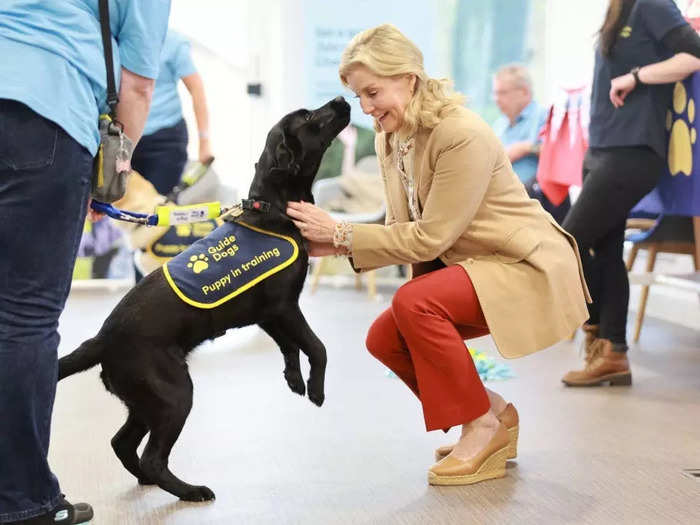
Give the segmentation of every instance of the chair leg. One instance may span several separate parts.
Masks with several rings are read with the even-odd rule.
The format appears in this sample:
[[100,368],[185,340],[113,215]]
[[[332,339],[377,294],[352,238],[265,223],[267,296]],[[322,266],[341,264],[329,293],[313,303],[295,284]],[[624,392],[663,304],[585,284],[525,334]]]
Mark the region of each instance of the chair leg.
[[357,290],[361,290],[362,286],[361,274],[360,273],[356,273],[355,276],[355,289]]
[[[696,272],[700,271],[700,259],[698,256],[697,251],[693,256],[695,270]],[[700,291],[698,294],[698,298],[700,301]]]
[[373,300],[376,298],[376,278],[375,271],[374,270],[367,272],[367,285],[369,298]]
[[[636,319],[633,341],[638,342],[644,317],[649,290],[649,285],[643,285],[640,298]],[[648,256],[646,270],[648,273],[653,272],[657,251],[657,246],[654,244],[650,244],[648,251]]]
[[319,257],[314,267],[312,273],[312,279],[310,293],[313,294],[316,292],[319,283],[322,270],[322,266],[324,266],[325,257]]
[[633,266],[635,261],[638,254],[639,249],[640,249],[638,244],[634,243],[631,248],[626,265],[627,271],[630,272]]

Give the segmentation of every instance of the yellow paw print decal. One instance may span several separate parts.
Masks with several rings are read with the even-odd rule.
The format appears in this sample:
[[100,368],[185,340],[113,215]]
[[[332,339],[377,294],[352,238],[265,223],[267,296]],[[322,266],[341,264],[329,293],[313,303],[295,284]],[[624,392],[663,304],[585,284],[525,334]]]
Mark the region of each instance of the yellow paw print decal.
[[194,255],[190,256],[190,261],[187,265],[187,267],[192,269],[195,274],[198,274],[205,270],[209,267],[208,262],[208,257],[203,254],[198,255],[200,256]]
[[668,150],[668,167],[672,176],[682,173],[687,176],[691,174],[693,163],[692,147],[697,138],[697,133],[694,127],[695,111],[695,104],[693,99],[688,97],[685,87],[682,83],[677,82],[674,88],[672,110],[667,111],[666,127],[670,134]]

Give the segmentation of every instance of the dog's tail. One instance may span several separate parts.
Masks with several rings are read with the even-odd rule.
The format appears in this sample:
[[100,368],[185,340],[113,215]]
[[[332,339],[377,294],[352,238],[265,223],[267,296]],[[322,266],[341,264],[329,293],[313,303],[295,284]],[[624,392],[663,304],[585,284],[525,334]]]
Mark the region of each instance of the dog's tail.
[[96,365],[101,361],[102,353],[102,345],[100,340],[96,337],[87,340],[80,345],[80,347],[71,353],[59,359],[59,364],[58,381],[76,373],[84,371]]

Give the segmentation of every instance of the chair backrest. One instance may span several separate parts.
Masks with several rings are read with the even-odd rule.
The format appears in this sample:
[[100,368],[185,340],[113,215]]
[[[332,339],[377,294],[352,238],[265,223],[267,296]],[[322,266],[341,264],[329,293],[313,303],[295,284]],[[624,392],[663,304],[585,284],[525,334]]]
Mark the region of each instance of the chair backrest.
[[653,227],[647,230],[627,236],[626,240],[636,243],[666,242],[683,243],[694,243],[694,234],[692,218],[687,216],[662,215],[657,218]]

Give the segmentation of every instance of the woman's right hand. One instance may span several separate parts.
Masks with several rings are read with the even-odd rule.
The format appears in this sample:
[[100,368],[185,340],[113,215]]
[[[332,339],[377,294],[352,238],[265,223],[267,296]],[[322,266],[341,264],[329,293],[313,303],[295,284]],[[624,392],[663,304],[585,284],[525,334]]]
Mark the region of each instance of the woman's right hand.
[[613,105],[617,108],[624,106],[624,101],[626,97],[636,86],[636,82],[634,76],[628,72],[627,74],[619,76],[611,80],[611,88],[609,94],[610,99]]

